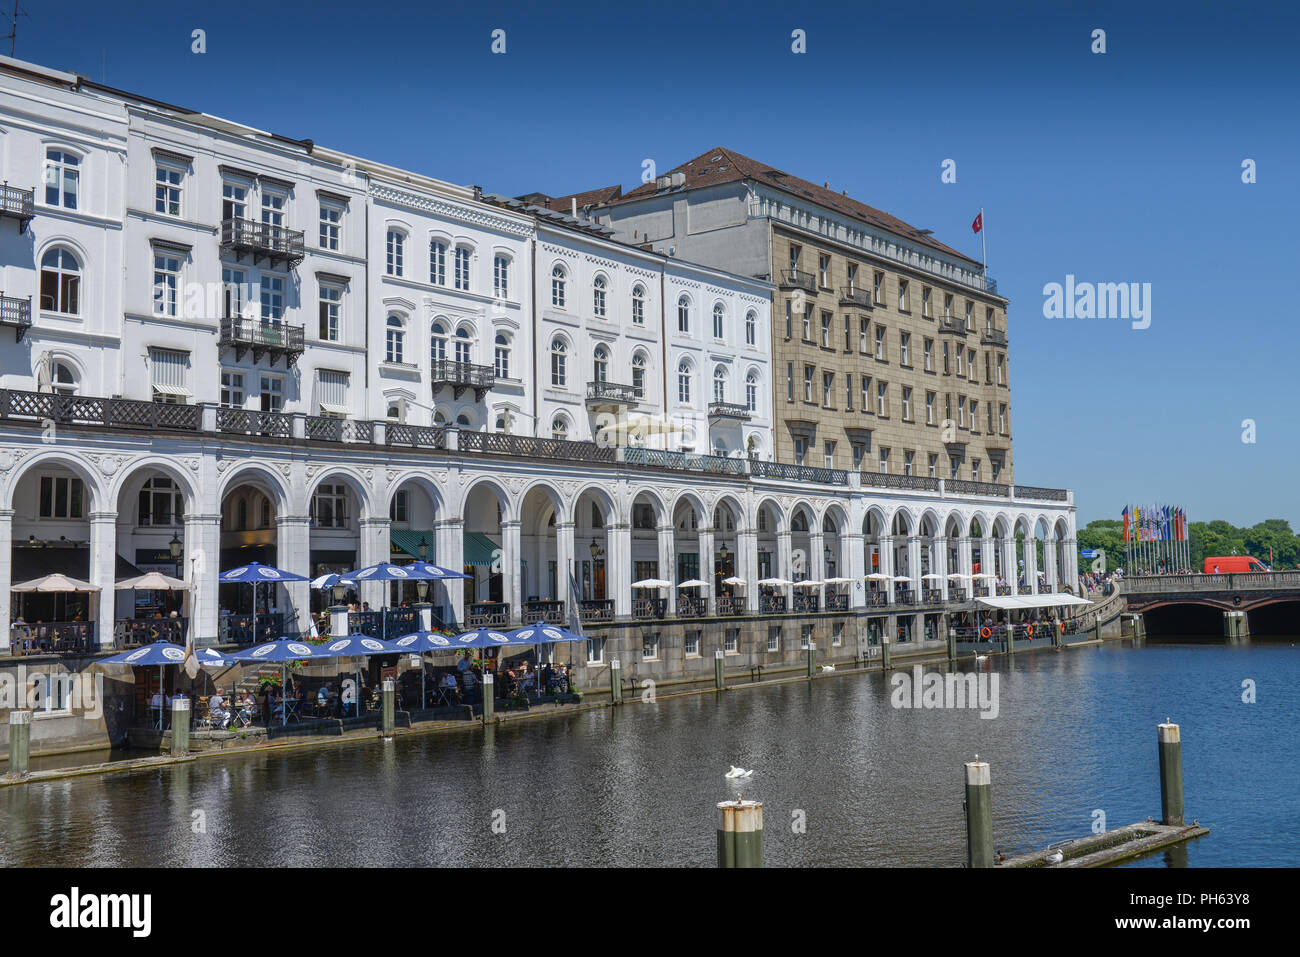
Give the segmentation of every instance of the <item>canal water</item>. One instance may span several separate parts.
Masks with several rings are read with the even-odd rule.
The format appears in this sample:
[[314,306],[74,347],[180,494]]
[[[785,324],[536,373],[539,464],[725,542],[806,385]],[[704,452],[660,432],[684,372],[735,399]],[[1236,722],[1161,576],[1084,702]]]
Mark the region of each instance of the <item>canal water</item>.
[[[1111,829],[1160,814],[1156,725],[1168,716],[1182,727],[1187,812],[1212,832],[1183,849],[1151,856],[1137,866],[1300,866],[1300,772],[1296,731],[1300,710],[1300,651],[1291,640],[1233,645],[1165,642],[1055,652],[1044,649],[962,666],[998,676],[998,717],[982,719],[979,710],[895,708],[892,688],[880,674],[858,674],[577,713],[501,727],[289,752],[219,758],[145,772],[70,779],[0,790],[0,866],[551,865],[714,866],[716,803],[734,796],[723,776],[731,764],[755,770],[743,793],[765,804],[765,858],[768,866],[961,865],[964,859],[962,764],[977,753],[992,764],[995,847],[1008,855],[1090,833],[1099,811]],[[1243,681],[1255,682],[1256,703],[1243,703]]]

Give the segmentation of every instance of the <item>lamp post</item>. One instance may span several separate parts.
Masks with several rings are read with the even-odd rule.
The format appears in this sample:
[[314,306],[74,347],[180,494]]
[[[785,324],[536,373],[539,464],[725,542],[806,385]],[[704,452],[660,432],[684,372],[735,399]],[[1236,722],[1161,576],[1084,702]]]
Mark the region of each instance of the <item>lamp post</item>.
[[169,550],[175,566],[177,579],[182,577],[182,558],[183,544],[179,537],[178,531],[174,531],[173,537],[169,543]]
[[421,561],[427,561],[429,546],[423,534],[417,546],[417,550]]

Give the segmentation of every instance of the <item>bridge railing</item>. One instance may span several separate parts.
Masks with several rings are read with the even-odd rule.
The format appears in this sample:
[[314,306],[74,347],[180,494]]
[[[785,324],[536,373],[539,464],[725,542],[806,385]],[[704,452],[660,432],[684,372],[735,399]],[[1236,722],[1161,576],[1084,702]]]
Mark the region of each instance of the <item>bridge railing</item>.
[[1125,594],[1150,594],[1271,589],[1282,588],[1300,588],[1300,570],[1260,573],[1204,574],[1151,576],[1124,578],[1122,587]]

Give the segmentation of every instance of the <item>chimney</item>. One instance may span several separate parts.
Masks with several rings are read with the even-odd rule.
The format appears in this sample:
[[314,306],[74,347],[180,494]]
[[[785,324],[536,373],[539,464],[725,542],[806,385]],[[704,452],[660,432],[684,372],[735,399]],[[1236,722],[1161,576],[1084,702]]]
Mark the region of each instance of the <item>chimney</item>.
[[571,197],[571,215],[576,219],[578,215],[576,197]]

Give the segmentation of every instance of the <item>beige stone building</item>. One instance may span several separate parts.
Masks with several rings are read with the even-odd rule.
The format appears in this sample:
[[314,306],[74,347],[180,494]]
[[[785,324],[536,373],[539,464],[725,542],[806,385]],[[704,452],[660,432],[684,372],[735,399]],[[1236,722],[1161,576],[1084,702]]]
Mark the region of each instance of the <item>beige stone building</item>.
[[1002,484],[1013,484],[1006,301],[978,263],[903,221],[834,190],[803,180],[727,149],[716,148],[625,194],[616,187],[550,201],[558,207],[583,206],[625,240],[775,283],[772,340],[774,450],[777,461],[891,475]]

